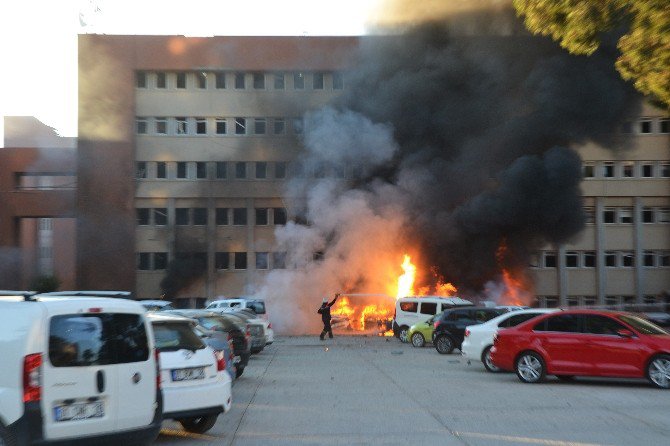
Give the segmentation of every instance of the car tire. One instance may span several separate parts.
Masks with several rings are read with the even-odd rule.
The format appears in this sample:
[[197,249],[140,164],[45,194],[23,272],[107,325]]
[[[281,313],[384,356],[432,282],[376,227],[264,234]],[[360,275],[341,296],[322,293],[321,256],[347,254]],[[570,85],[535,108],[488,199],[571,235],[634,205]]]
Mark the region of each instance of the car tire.
[[546,366],[544,361],[540,355],[531,351],[527,351],[520,354],[515,361],[515,370],[518,377],[523,383],[540,383],[546,378]]
[[218,417],[218,414],[214,414],[212,415],[207,415],[199,417],[183,419],[178,420],[184,429],[185,430],[191,433],[203,434],[211,429],[214,425]]
[[12,434],[0,423],[0,446],[15,446],[17,445],[16,440]]
[[424,346],[425,345],[425,341],[424,336],[420,333],[414,333],[411,337],[411,342],[413,346],[419,348]]
[[244,369],[245,368],[241,368],[239,366],[236,370],[236,374],[235,375],[236,379],[242,376]]
[[441,354],[451,354],[455,347],[454,341],[447,335],[438,335],[434,341],[434,345],[437,351]]
[[649,362],[646,369],[646,375],[651,384],[659,388],[666,389],[670,389],[670,355],[666,354],[660,354],[653,357]]
[[573,375],[556,375],[556,376],[560,381],[565,382],[573,382],[575,378],[575,376]]
[[409,342],[408,335],[409,331],[409,327],[407,326],[401,326],[400,329],[399,334],[399,338],[402,343],[406,343]]
[[487,371],[493,373],[497,373],[501,371],[501,369],[493,364],[490,357],[490,353],[492,346],[493,345],[488,345],[484,350],[481,357],[481,360],[484,366]]

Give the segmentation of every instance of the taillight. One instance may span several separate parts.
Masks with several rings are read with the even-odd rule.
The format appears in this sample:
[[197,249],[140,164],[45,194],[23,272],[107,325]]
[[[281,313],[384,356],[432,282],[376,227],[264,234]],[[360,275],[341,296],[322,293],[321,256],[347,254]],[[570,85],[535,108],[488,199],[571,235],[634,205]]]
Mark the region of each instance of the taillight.
[[434,322],[434,329],[437,329],[439,324],[439,321],[435,321],[437,322]]
[[214,353],[217,365],[217,371],[224,371],[226,368],[226,364],[224,352],[219,350],[215,350]]
[[464,335],[465,337],[469,337],[470,333],[470,330],[468,329],[466,329]]
[[23,387],[24,393],[23,398],[24,402],[39,402],[41,398],[41,377],[42,355],[39,353],[26,355],[24,359],[23,378]]
[[159,361],[160,361],[160,356],[159,351],[158,349],[154,349],[155,362],[156,370],[156,389],[159,390],[161,389],[161,373]]

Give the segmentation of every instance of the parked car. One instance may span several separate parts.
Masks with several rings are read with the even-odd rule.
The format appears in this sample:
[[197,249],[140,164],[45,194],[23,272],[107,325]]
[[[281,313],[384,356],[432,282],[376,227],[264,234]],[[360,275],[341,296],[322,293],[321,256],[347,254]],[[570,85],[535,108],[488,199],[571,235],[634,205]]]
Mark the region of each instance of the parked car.
[[491,361],[502,370],[515,371],[521,382],[536,383],[543,381],[547,375],[555,375],[562,380],[571,380],[576,376],[596,376],[646,378],[654,385],[661,388],[670,388],[670,335],[661,328],[645,319],[630,313],[613,311],[585,310],[573,310],[539,316],[515,327],[499,331],[496,335],[491,353]]
[[479,307],[465,307],[444,311],[434,322],[434,330],[432,336],[432,342],[438,352],[442,354],[449,354],[456,348],[461,349],[466,327],[486,322],[497,316],[507,312],[507,310],[501,308]]
[[432,343],[432,334],[434,330],[434,322],[440,318],[442,313],[438,313],[437,315],[431,317],[425,321],[412,325],[409,330],[407,335],[411,343],[415,347],[421,347],[425,346],[427,340]]
[[11,298],[6,295],[0,302],[0,355],[2,359],[2,371],[0,375],[0,443],[7,446],[80,442],[84,444],[97,444],[101,442],[149,444],[157,437],[162,422],[162,395],[157,374],[157,360],[152,331],[142,306],[130,300],[118,299],[59,296],[47,297],[28,294]]
[[144,306],[147,311],[160,311],[171,310],[175,309],[170,301],[160,300],[140,300],[139,303]]
[[237,365],[240,361],[240,357],[234,355],[234,351],[232,338],[228,333],[215,331],[206,329],[200,325],[196,325],[194,329],[196,333],[207,345],[213,349],[216,354],[222,354],[225,359],[226,357],[226,370],[232,378],[237,378]]
[[245,309],[232,309],[232,312],[243,313],[250,318],[249,321],[255,323],[263,325],[263,331],[266,341],[266,345],[271,345],[274,341],[274,331],[270,322],[266,319],[259,317],[250,307]]
[[492,348],[494,335],[501,329],[512,327],[540,315],[556,311],[558,309],[528,309],[512,311],[498,316],[482,324],[467,326],[464,333],[464,339],[461,346],[462,355],[469,361],[481,361],[489,372],[498,372],[500,369],[493,364],[490,359],[490,349]]
[[257,323],[264,324],[264,332],[266,339],[266,345],[274,343],[274,332],[266,310],[265,302],[261,299],[239,297],[212,301],[206,308],[207,310],[219,313],[225,313],[233,311],[247,311],[252,316],[256,315]]
[[152,313],[147,316],[152,324],[156,342],[156,347],[159,351],[160,377],[162,384],[164,401],[162,417],[178,421],[186,431],[203,434],[213,427],[219,415],[229,410],[231,406],[231,378],[226,369],[225,358],[206,345],[194,330],[195,325],[192,319],[162,313]]
[[234,355],[240,357],[239,361],[236,365],[236,378],[240,377],[245,369],[249,361],[251,353],[251,338],[243,321],[236,318],[228,318],[223,315],[203,310],[184,309],[182,310],[173,310],[164,312],[167,314],[173,314],[195,319],[204,330],[225,333],[232,338],[233,343]]
[[222,312],[221,315],[227,315],[231,317],[237,318],[240,322],[246,326],[251,338],[251,353],[254,354],[261,352],[267,343],[267,339],[265,331],[265,323],[254,315],[243,311],[235,311],[230,308],[230,311]]
[[393,323],[392,326],[394,335],[404,342],[410,341],[408,335],[410,326],[424,321],[428,318],[448,309],[458,306],[472,306],[473,304],[469,301],[456,297],[424,296],[420,297],[414,296],[397,298]]

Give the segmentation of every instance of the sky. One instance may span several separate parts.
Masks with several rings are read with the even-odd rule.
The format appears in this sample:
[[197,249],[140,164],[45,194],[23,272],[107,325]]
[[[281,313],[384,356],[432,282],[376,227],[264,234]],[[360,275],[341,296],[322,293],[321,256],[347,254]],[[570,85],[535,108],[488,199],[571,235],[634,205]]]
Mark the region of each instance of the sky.
[[[0,37],[3,44],[0,74],[0,116],[34,116],[54,129],[62,136],[71,137],[77,135],[77,35],[84,33],[111,34],[179,34],[190,36],[233,35],[363,35],[366,31],[366,24],[382,0],[339,0],[335,2],[318,0],[129,0],[5,0],[0,7]],[[0,148],[4,139],[2,123],[0,119]]]

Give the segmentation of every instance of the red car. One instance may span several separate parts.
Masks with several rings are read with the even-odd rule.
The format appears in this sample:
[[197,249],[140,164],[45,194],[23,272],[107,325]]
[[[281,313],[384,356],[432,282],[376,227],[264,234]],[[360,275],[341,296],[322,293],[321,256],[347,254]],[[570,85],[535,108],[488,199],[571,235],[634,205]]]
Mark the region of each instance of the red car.
[[491,351],[491,361],[502,370],[515,371],[520,380],[527,383],[542,382],[547,375],[555,375],[562,380],[570,380],[575,376],[589,376],[646,378],[655,386],[666,389],[670,388],[670,334],[654,324],[631,313],[594,310],[573,310],[541,315],[515,327],[499,331],[494,339],[494,345]]

